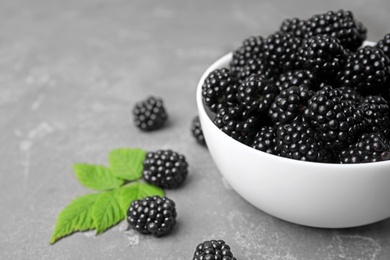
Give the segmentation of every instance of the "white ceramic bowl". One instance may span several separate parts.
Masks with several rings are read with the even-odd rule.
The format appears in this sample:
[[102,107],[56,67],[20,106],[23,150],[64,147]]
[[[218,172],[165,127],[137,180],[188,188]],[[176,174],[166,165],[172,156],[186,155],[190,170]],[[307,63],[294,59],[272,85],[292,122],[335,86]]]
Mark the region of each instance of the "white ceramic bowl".
[[379,221],[390,217],[390,161],[373,163],[353,164],[330,164],[309,162],[289,159],[265,153],[240,143],[219,130],[209,117],[213,115],[208,112],[203,103],[201,93],[202,85],[204,80],[210,72],[217,68],[228,67],[232,57],[231,53],[224,56],[211,65],[202,76],[198,84],[196,96],[199,116],[209,151],[218,169],[237,193],[254,206],[267,213],[283,220],[307,226],[329,228],[341,228],[359,226]]

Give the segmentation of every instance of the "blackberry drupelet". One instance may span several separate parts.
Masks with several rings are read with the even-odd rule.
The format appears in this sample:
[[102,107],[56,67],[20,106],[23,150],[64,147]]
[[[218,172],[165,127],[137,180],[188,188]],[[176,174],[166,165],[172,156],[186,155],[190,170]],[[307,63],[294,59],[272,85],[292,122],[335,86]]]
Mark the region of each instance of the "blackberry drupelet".
[[233,255],[233,254],[229,245],[224,242],[223,240],[209,240],[201,243],[197,246],[195,251],[194,253],[193,260],[237,260]]
[[133,201],[130,206],[127,212],[127,221],[132,228],[137,231],[143,234],[151,234],[158,237],[168,234],[173,229],[176,224],[176,219],[177,215],[175,202],[170,199],[166,197],[153,196],[149,196],[142,199]]
[[338,76],[339,80],[342,85],[354,88],[362,93],[376,94],[381,93],[384,85],[390,73],[390,60],[383,52],[383,51],[375,47],[369,46],[365,46],[349,56],[344,67],[340,72]]
[[199,144],[206,146],[205,137],[204,137],[200,121],[199,116],[195,116],[192,121],[191,124],[191,132],[194,137]]
[[243,82],[240,85],[237,92],[237,97],[240,104],[246,109],[250,111],[254,111],[261,115],[262,114],[266,114],[277,93],[277,89],[275,85],[271,81],[267,80],[264,76],[260,75],[252,75]]
[[310,89],[315,89],[316,87],[316,82],[317,80],[315,76],[310,70],[306,69],[307,70],[303,70],[289,71],[280,75],[275,81],[275,84],[279,91],[279,92],[292,86],[299,86],[303,84],[307,85]]
[[226,134],[238,141],[247,145],[251,144],[256,133],[259,123],[259,118],[255,117],[250,113],[244,109],[237,106],[233,107],[222,109],[217,113],[215,119],[213,120],[214,124]]
[[230,106],[236,103],[236,95],[238,82],[236,77],[231,73],[231,71],[225,68],[217,69],[211,72],[206,78],[202,87],[202,96],[204,101],[206,105],[211,111],[216,112],[224,107]]
[[337,73],[344,65],[348,57],[348,53],[340,43],[338,39],[328,35],[317,35],[304,40],[300,49],[299,50],[299,57],[301,60],[304,68],[309,69],[314,72],[318,77],[327,79],[337,74]]
[[364,133],[358,140],[358,141],[348,146],[348,148],[344,149],[340,152],[340,163],[365,163],[383,161],[390,160],[390,149],[389,140],[384,137],[381,133]]
[[271,77],[277,77],[282,73],[288,71],[295,70],[301,68],[300,62],[297,54],[299,48],[301,44],[302,39],[294,36],[290,34],[286,33],[277,32],[268,36],[265,40],[264,53],[264,58],[268,67],[272,70]]
[[288,88],[283,90],[277,95],[272,104],[268,112],[268,115],[275,124],[283,124],[291,122],[297,118],[297,117],[302,116],[305,109],[310,98],[314,93],[314,91],[310,90],[307,85],[303,84],[299,86],[292,86]]
[[261,151],[266,152],[270,154],[279,155],[279,151],[276,145],[276,128],[273,124],[269,126],[265,126],[261,127],[259,131],[255,134],[254,140],[251,147]]
[[286,33],[288,33],[296,37],[304,39],[305,38],[307,38],[307,34],[306,21],[298,18],[288,18],[284,20],[283,21],[280,27],[280,31]]
[[281,156],[284,157],[299,160],[309,161],[316,162],[329,162],[331,157],[329,152],[325,149],[323,144],[321,140],[317,137],[315,132],[307,123],[301,122],[293,122],[287,124],[279,125],[276,130],[276,143]]
[[362,110],[364,119],[368,122],[368,131],[373,132],[378,132],[383,134],[389,137],[390,125],[390,112],[389,103],[383,97],[379,96],[367,96],[362,99],[358,106]]
[[164,107],[162,99],[151,96],[144,100],[139,102],[134,106],[133,110],[134,122],[137,127],[144,131],[148,131],[155,130],[161,128],[166,121],[168,116]]
[[233,54],[232,59],[230,63],[230,67],[231,71],[237,74],[240,74],[241,70],[248,64],[249,60],[258,60],[262,59],[264,53],[263,49],[264,45],[264,40],[262,36],[251,36],[243,41],[242,45],[237,49],[233,52]]
[[329,149],[339,149],[353,142],[357,136],[366,128],[366,121],[364,120],[362,111],[347,101],[342,99],[340,90],[334,89],[330,86],[325,86],[314,94],[308,101],[307,107],[304,112],[304,117],[311,127],[317,131],[321,139]]
[[388,33],[380,40],[379,40],[375,46],[376,47],[382,50],[386,56],[390,59],[390,33]]
[[366,38],[367,31],[363,24],[355,19],[351,11],[340,10],[336,12],[332,11],[328,11],[327,13],[317,14],[307,19],[306,24],[306,33],[307,37],[325,34],[331,36],[340,40],[341,45],[350,50],[354,51],[358,49]]
[[188,174],[188,164],[185,158],[185,156],[171,150],[159,150],[155,152],[148,152],[143,162],[143,177],[145,181],[151,184],[158,186],[162,188],[173,189],[179,187],[185,180]]

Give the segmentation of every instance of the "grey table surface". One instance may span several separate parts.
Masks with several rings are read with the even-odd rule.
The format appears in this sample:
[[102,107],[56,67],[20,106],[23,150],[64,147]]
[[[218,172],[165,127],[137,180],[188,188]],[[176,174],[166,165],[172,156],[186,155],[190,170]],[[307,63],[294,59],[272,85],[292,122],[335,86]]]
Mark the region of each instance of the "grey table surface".
[[[230,188],[217,169],[207,149],[197,144],[189,131],[191,120],[197,113],[195,98],[196,85],[202,73],[214,60],[238,47],[244,39],[252,35],[268,35],[277,30],[281,21],[288,17],[307,17],[330,10],[349,9],[368,27],[368,39],[375,41],[390,31],[390,5],[389,1],[215,1],[155,1],[93,0],[89,1],[5,0],[0,2],[0,245],[0,259],[191,259],[197,244],[208,239],[225,239],[238,259],[390,259],[390,220],[350,229],[322,229],[300,226],[277,219],[250,205]],[[172,149],[185,155],[190,165],[190,173],[185,185],[179,189],[167,191],[167,195],[177,203],[178,224],[169,236],[158,238],[140,234],[128,229],[125,220],[97,237],[91,232],[78,232],[50,246],[49,241],[59,212],[73,199],[90,191],[78,183],[72,171],[73,163],[82,162],[106,164],[108,151],[120,147],[140,147],[146,150]],[[170,117],[168,125],[159,131],[148,133],[141,132],[133,125],[131,111],[134,103],[152,94],[163,98]]]

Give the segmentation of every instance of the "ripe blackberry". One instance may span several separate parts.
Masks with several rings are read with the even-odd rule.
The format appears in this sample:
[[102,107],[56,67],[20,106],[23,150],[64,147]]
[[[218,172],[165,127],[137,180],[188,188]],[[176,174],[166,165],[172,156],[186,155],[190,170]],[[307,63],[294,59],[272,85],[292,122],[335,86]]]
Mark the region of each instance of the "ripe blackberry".
[[382,50],[386,56],[390,59],[390,33],[388,33],[380,40],[379,40],[375,46],[376,47]]
[[279,91],[279,92],[292,86],[299,86],[303,84],[307,85],[310,89],[314,89],[317,81],[315,76],[311,71],[311,70],[306,69],[304,70],[289,71],[287,72],[282,74],[275,80],[275,84]]
[[367,31],[363,24],[355,19],[351,11],[340,10],[336,12],[332,11],[325,13],[313,15],[312,17],[307,20],[306,25],[307,30],[306,31],[307,37],[325,34],[331,36],[340,40],[341,45],[350,50],[354,51],[361,46],[363,42],[366,38]]
[[209,240],[201,243],[197,246],[195,251],[194,254],[193,260],[237,260],[233,255],[233,254],[229,245],[227,244],[222,240]]
[[357,108],[347,101],[342,99],[340,90],[334,89],[330,86],[325,86],[314,94],[308,101],[307,107],[304,112],[304,116],[311,127],[317,131],[321,139],[329,149],[338,149],[352,142],[358,134],[366,128],[366,123],[363,118],[363,114],[361,110]]
[[329,152],[325,149],[322,141],[317,138],[315,131],[307,124],[303,122],[293,122],[287,124],[279,125],[276,130],[276,141],[280,156],[293,159],[300,160],[316,162],[329,162],[331,157]]
[[258,127],[259,123],[259,118],[252,115],[242,108],[236,106],[236,107],[225,108],[220,110],[217,114],[213,122],[220,129],[226,134],[236,140],[240,142],[248,145],[252,143]]
[[171,150],[159,150],[155,152],[148,152],[143,162],[143,177],[145,181],[151,184],[164,188],[171,189],[179,187],[185,180],[188,174],[188,164],[185,158],[185,156]]
[[237,97],[240,104],[250,111],[255,111],[260,114],[266,114],[277,93],[277,89],[272,82],[267,80],[264,76],[260,75],[252,75],[243,82],[239,87],[237,93]]
[[174,227],[176,223],[176,219],[177,215],[175,202],[170,199],[166,197],[153,196],[149,196],[142,199],[133,201],[130,206],[127,212],[127,220],[130,226],[135,230],[141,233],[146,234],[151,234],[155,236],[162,236],[168,234]]
[[369,131],[382,133],[388,136],[390,129],[390,111],[389,104],[383,97],[379,96],[367,96],[361,100],[358,106],[361,110],[363,114],[364,119],[368,122],[368,127]]
[[262,58],[263,54],[264,40],[262,36],[251,36],[243,41],[242,45],[237,49],[233,52],[233,54],[232,59],[230,63],[230,67],[231,71],[237,74],[240,74],[241,70],[247,65],[249,60],[258,60]]
[[270,107],[268,114],[272,121],[276,124],[284,124],[292,121],[298,117],[302,115],[307,105],[307,103],[310,98],[314,93],[314,91],[310,90],[307,85],[303,84],[299,86],[292,86],[288,88],[281,91],[276,97]]
[[276,75],[265,62],[263,59],[249,59],[246,64],[237,74],[238,81],[241,83],[251,76],[254,75],[261,75],[267,78],[268,79],[272,80],[275,76]]
[[338,71],[342,68],[346,61],[348,57],[348,53],[340,43],[338,39],[328,35],[317,35],[304,40],[300,49],[299,50],[299,57],[301,60],[304,68],[309,69],[315,72],[319,77],[325,78],[336,75]]
[[381,92],[384,85],[390,73],[390,63],[389,59],[383,52],[383,51],[375,47],[367,46],[361,49],[349,56],[343,69],[338,76],[342,85],[357,89],[359,92],[364,93],[376,94]]
[[191,132],[192,134],[195,138],[198,143],[202,145],[206,146],[206,144],[202,129],[200,121],[199,116],[195,116],[192,121],[191,124]]
[[352,106],[353,105],[355,106],[357,105],[361,102],[362,98],[361,94],[359,92],[352,88],[344,86],[337,88],[341,93],[341,100],[344,100],[350,102]]
[[390,160],[390,149],[389,140],[384,137],[381,133],[365,133],[359,138],[357,142],[350,145],[345,149],[341,151],[340,156],[340,163],[365,163],[383,161]]
[[298,69],[301,67],[300,62],[297,55],[302,39],[286,33],[277,32],[268,36],[265,41],[264,52],[264,58],[267,64],[272,71],[272,76],[277,76],[284,72]]
[[298,18],[290,18],[283,20],[283,21],[280,27],[280,31],[286,33],[288,33],[296,37],[301,38],[307,38],[306,31],[307,30],[306,25],[306,21]]
[[206,78],[202,87],[202,96],[204,101],[206,105],[211,111],[216,112],[222,108],[236,103],[237,80],[235,76],[231,72],[231,71],[225,68],[217,69],[211,72]]
[[254,140],[252,144],[252,147],[258,150],[269,153],[270,154],[279,155],[279,151],[276,145],[276,128],[273,124],[269,126],[265,126],[261,127],[254,138]]
[[161,128],[166,121],[168,116],[164,107],[162,99],[151,96],[144,100],[139,102],[134,106],[133,110],[134,122],[137,127],[144,131],[148,131],[155,130]]

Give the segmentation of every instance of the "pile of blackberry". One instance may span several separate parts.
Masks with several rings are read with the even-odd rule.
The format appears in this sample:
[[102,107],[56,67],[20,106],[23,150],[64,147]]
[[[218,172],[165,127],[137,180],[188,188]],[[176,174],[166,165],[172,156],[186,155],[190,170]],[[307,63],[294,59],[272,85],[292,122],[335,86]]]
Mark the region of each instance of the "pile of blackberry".
[[232,51],[232,58],[228,68],[220,68],[211,72],[202,86],[202,92],[204,103],[215,115],[213,122],[222,131],[236,140],[255,149],[279,156],[293,159],[325,163],[356,163],[390,160],[390,104],[390,33],[386,34],[374,44],[365,43],[367,30],[363,23],[355,18],[351,11],[339,10],[314,15],[306,19],[296,18],[285,19],[272,35],[264,36],[250,36],[236,49]]

